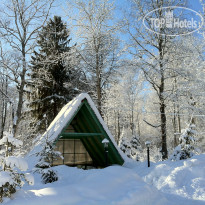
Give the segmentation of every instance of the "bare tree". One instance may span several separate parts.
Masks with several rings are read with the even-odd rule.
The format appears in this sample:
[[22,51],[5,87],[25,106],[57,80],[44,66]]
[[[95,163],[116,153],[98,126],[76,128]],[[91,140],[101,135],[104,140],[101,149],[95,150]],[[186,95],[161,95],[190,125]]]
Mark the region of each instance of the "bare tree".
[[106,121],[110,129],[113,133],[117,142],[119,142],[120,137],[123,129],[130,133],[130,137],[135,135],[138,133],[140,137],[140,120],[141,106],[139,109],[139,105],[142,100],[143,86],[143,75],[140,69],[137,73],[135,67],[129,66],[127,60],[120,66],[122,66],[118,71],[118,72],[115,76],[115,80],[109,83],[109,87],[106,91],[106,99],[104,105]]
[[34,40],[38,31],[46,21],[49,14],[50,9],[54,0],[10,0],[2,2],[0,13],[1,15],[0,24],[0,36],[4,41],[4,45],[10,48],[17,53],[18,53],[19,61],[18,60],[19,68],[3,64],[8,69],[14,74],[13,77],[17,85],[18,95],[18,100],[16,112],[16,122],[14,126],[14,134],[16,133],[18,125],[21,119],[22,113],[23,102],[24,93],[24,89],[26,82],[26,74],[28,70],[28,62],[30,53],[33,49],[35,45]]
[[114,36],[116,29],[111,22],[114,9],[113,3],[111,3],[107,0],[89,0],[85,1],[81,0],[77,0],[71,3],[74,9],[78,11],[76,18],[71,15],[71,19],[75,21],[74,22],[75,29],[77,30],[76,34],[80,39],[81,44],[79,46],[78,51],[83,61],[84,69],[90,81],[90,86],[96,100],[99,111],[102,114],[103,89],[104,89],[111,75],[116,67],[116,54],[118,42]]
[[173,38],[166,35],[160,35],[165,32],[163,27],[158,28],[158,33],[154,33],[147,30],[143,24],[143,17],[145,22],[150,26],[151,22],[149,18],[145,18],[147,13],[154,10],[154,16],[159,19],[163,18],[162,8],[167,6],[180,5],[184,2],[178,0],[171,2],[167,0],[161,0],[153,1],[147,0],[143,1],[137,0],[133,0],[131,4],[131,13],[127,14],[124,20],[126,30],[130,37],[129,53],[133,55],[133,63],[138,67],[136,68],[141,68],[147,81],[148,81],[157,95],[159,106],[160,117],[161,139],[161,146],[162,158],[165,159],[168,157],[167,146],[167,130],[166,105],[167,99],[170,94],[170,88],[166,88],[166,81],[175,76],[170,75],[169,64],[169,57],[167,54]]

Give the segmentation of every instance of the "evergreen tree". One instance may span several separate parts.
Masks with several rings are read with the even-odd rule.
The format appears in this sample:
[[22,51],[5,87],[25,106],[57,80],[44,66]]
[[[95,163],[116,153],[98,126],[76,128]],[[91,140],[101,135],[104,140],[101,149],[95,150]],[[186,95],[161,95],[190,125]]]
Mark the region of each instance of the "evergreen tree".
[[134,135],[127,129],[123,128],[122,133],[120,137],[120,139],[119,146],[122,151],[130,158],[135,159],[133,160],[139,161],[139,160],[138,154],[142,152],[142,151],[139,138],[138,136],[134,134]]
[[130,144],[131,142],[131,148],[132,146],[131,152],[132,158],[136,160],[137,161],[139,161],[139,156],[138,156],[142,151],[142,150],[139,138],[136,134],[134,134],[131,139]]
[[195,126],[194,124],[190,124],[186,129],[182,130],[182,133],[179,139],[180,143],[175,149],[171,157],[169,158],[172,160],[181,160],[185,159],[190,158],[194,155],[194,151],[195,149],[193,145],[195,141],[195,137],[194,137],[196,134]]
[[[62,154],[58,151],[56,151],[53,142],[49,141],[48,136],[48,134],[45,139],[44,147],[43,148],[40,152],[36,153],[36,156],[39,156],[39,160],[35,166],[34,171],[35,172],[39,172],[37,173],[41,174],[42,182],[45,184],[54,182],[58,180],[58,176],[56,171],[52,169],[53,162],[58,159],[60,158],[63,159],[63,158]],[[44,117],[46,124],[46,129],[48,120],[46,115],[42,116]]]
[[58,176],[56,171],[55,171],[51,168],[53,161],[60,157],[61,158],[63,158],[60,152],[54,150],[55,146],[54,148],[53,143],[46,140],[45,146],[44,147],[41,152],[37,153],[37,156],[40,156],[40,158],[37,164],[36,163],[36,167],[35,171],[41,174],[42,182],[46,184],[47,183],[51,183],[58,180]]
[[129,139],[123,136],[120,141],[120,149],[125,153],[127,157],[132,158],[131,151],[131,145]]
[[43,117],[46,113],[49,124],[55,117],[63,106],[77,94],[79,93],[79,89],[82,85],[81,72],[75,68],[75,61],[79,58],[75,56],[73,47],[69,46],[70,40],[69,35],[70,35],[65,23],[62,22],[61,17],[55,16],[53,20],[51,18],[45,27],[43,27],[39,34],[39,37],[37,42],[39,51],[35,51],[31,61],[31,68],[30,79],[27,90],[30,110],[31,115],[34,120],[34,123],[39,125],[38,129],[45,131],[45,120],[44,122]]

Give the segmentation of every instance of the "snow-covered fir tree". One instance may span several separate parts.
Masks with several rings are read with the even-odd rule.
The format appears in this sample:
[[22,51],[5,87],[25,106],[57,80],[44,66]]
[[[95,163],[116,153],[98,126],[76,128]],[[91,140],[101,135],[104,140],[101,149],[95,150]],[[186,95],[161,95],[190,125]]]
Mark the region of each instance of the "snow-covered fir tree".
[[0,146],[4,147],[2,154],[1,152],[0,161],[0,203],[1,201],[2,203],[3,197],[11,197],[12,194],[16,192],[18,188],[20,188],[24,185],[25,181],[32,185],[34,182],[33,176],[28,173],[24,173],[21,171],[26,171],[28,168],[27,162],[22,158],[19,156],[13,156],[13,149],[22,145],[22,141],[18,140],[19,139],[14,138],[12,132],[3,132],[3,137],[0,141]]
[[131,136],[131,133],[127,130],[124,128],[123,127],[122,133],[120,139],[119,146],[122,151],[130,158],[134,159],[138,161],[139,160],[138,157],[138,152],[142,151],[141,150],[140,142],[138,136],[136,135]]
[[195,147],[194,149],[195,137],[196,133],[197,135],[196,128],[195,124],[190,123],[186,129],[182,130],[182,133],[180,137],[179,138],[180,143],[175,149],[171,157],[169,158],[172,160],[181,160],[185,159],[190,158],[194,155]]
[[138,157],[139,152],[140,152],[142,151],[139,138],[136,134],[134,134],[131,139],[130,144],[131,142],[131,148],[132,146],[131,152],[132,158],[133,158],[137,161],[139,161],[139,155]]
[[50,19],[45,27],[40,31],[37,43],[39,48],[39,52],[35,51],[32,57],[31,65],[30,79],[28,83],[28,88],[27,90],[29,103],[30,113],[34,120],[34,124],[38,124],[40,130],[45,131],[45,121],[42,120],[45,113],[48,117],[48,123],[49,125],[62,107],[77,94],[82,91],[78,90],[83,87],[82,86],[81,72],[76,68],[75,64],[78,58],[76,56],[74,49],[75,46],[70,46],[70,42],[71,40],[69,36],[70,34],[66,24],[60,19],[62,18],[54,15],[54,19]]
[[130,159],[132,155],[131,154],[131,145],[129,139],[126,137],[122,136],[120,140],[120,148]]
[[42,182],[46,184],[47,183],[51,183],[58,180],[58,177],[57,172],[52,169],[52,167],[53,161],[60,157],[61,158],[63,158],[60,152],[59,151],[55,151],[55,147],[53,144],[53,142],[50,142],[46,139],[45,145],[43,149],[36,155],[40,157],[38,163],[36,164],[36,168],[33,170],[41,174]]

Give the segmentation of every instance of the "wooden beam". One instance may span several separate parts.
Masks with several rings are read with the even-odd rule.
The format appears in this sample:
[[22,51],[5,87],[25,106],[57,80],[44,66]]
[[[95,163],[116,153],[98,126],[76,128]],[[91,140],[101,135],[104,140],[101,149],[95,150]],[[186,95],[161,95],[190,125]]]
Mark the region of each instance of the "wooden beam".
[[85,137],[94,136],[101,136],[104,134],[100,133],[61,133],[60,136],[67,137],[72,138],[70,137],[77,138]]

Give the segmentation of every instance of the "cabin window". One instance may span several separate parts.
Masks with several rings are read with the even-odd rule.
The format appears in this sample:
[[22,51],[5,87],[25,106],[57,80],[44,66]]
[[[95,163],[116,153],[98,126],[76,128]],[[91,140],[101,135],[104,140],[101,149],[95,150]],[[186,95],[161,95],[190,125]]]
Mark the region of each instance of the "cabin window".
[[65,159],[58,158],[58,159],[53,161],[53,165],[61,165],[63,164],[71,166],[84,165],[92,165],[93,163],[92,159],[87,151],[84,146],[81,140],[79,139],[59,139],[57,143],[56,142],[56,146],[55,150],[61,152],[64,158]]

